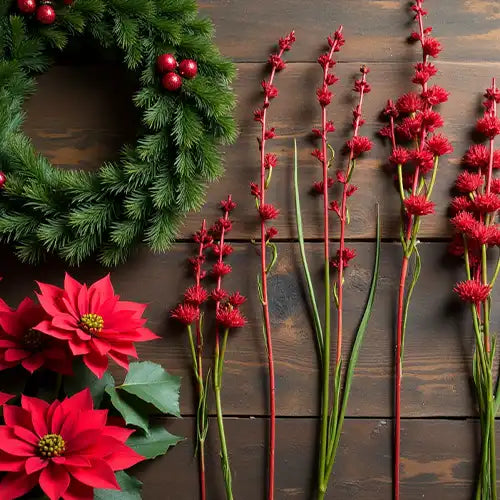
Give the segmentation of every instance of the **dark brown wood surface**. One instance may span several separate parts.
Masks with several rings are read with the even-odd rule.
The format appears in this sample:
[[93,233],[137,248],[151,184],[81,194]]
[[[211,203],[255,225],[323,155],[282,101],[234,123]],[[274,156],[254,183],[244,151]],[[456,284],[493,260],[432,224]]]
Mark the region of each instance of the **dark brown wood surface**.
[[[307,249],[315,283],[321,284],[321,213],[318,199],[309,195],[309,185],[321,175],[311,156],[310,128],[318,124],[319,112],[314,93],[321,75],[315,60],[328,33],[342,23],[347,41],[337,67],[341,80],[331,112],[338,128],[332,143],[339,151],[348,132],[352,80],[361,62],[370,63],[372,91],[366,98],[366,135],[373,136],[379,127],[378,116],[387,99],[406,91],[416,50],[405,42],[410,26],[406,0],[271,1],[214,0],[201,2],[201,10],[215,21],[220,49],[237,62],[238,121],[241,132],[238,143],[226,150],[226,174],[218,184],[211,186],[202,214],[190,214],[172,251],[157,256],[144,249],[111,274],[121,296],[149,303],[149,325],[163,338],[140,348],[141,357],[162,363],[169,371],[183,376],[182,401],[183,420],[167,420],[168,429],[188,437],[162,459],[140,467],[138,473],[145,480],[144,499],[197,500],[196,466],[193,457],[193,399],[187,341],[182,329],[168,318],[168,311],[176,304],[189,280],[184,262],[194,247],[186,241],[203,216],[210,220],[218,216],[217,202],[230,191],[239,203],[231,236],[236,241],[228,287],[238,287],[250,298],[244,309],[250,324],[231,338],[227,356],[223,396],[236,499],[249,500],[264,498],[265,456],[267,403],[265,349],[262,338],[255,278],[259,259],[248,239],[256,234],[257,222],[248,184],[257,177],[256,127],[251,112],[260,103],[259,83],[264,74],[266,57],[276,39],[293,27],[297,33],[297,44],[289,55],[290,65],[275,81],[281,92],[271,109],[270,119],[279,136],[272,144],[280,159],[269,195],[281,209],[279,259],[270,283],[278,398],[277,499],[309,499],[314,476],[318,406],[318,364],[306,302],[295,230],[292,179],[292,141],[298,139],[302,201]],[[452,141],[456,152],[442,162],[434,197],[438,212],[423,223],[421,250],[424,270],[414,295],[408,326],[403,393],[403,497],[407,499],[455,500],[470,499],[478,455],[477,426],[470,371],[473,342],[469,315],[451,294],[453,284],[464,277],[460,266],[446,255],[446,240],[450,235],[447,213],[451,187],[459,169],[459,159],[467,147],[482,95],[492,76],[500,77],[500,5],[495,1],[469,0],[427,0],[431,23],[445,47],[435,82],[451,91],[450,101],[442,107],[446,133]],[[346,280],[346,324],[348,349],[368,292],[374,248],[374,206],[380,203],[384,239],[378,295],[354,380],[345,428],[328,498],[381,500],[390,498],[391,473],[392,371],[395,301],[400,261],[398,238],[398,197],[383,167],[388,149],[377,139],[373,153],[360,161],[354,180],[361,190],[352,200],[349,236],[358,253]],[[130,100],[134,87],[125,71],[117,64],[65,61],[38,78],[38,91],[26,104],[27,118],[25,129],[39,150],[61,168],[97,168],[102,161],[116,158],[121,144],[134,141],[137,119]],[[2,295],[12,306],[33,290],[33,280],[61,283],[65,266],[56,260],[37,267],[20,265],[5,247],[1,252]],[[223,499],[215,425],[212,421],[209,443],[209,500]],[[91,262],[69,272],[88,283],[107,272]],[[500,319],[494,316],[494,330],[499,331]],[[207,364],[212,345],[208,339]]]

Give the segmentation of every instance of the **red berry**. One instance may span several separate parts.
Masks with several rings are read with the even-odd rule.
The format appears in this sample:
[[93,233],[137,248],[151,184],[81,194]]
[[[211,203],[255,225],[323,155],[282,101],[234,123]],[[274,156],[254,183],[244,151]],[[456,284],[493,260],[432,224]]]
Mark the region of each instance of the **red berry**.
[[162,84],[164,88],[170,91],[175,91],[179,89],[182,85],[182,79],[178,74],[173,72],[169,72],[162,77]]
[[195,77],[197,73],[198,67],[197,69],[197,64],[194,60],[188,59],[184,59],[179,65],[179,71],[180,75],[186,78],[190,79]]
[[54,8],[48,4],[44,4],[37,8],[36,14],[36,18],[40,23],[48,25],[53,24],[56,18],[56,14]]
[[7,179],[6,180],[6,176],[1,170],[0,172],[0,189],[3,188],[5,184]]
[[28,14],[32,14],[36,9],[36,1],[34,0],[18,0],[17,3],[19,10],[24,13]]
[[157,68],[160,73],[165,73],[173,71],[177,68],[177,62],[173,54],[166,53],[161,55],[157,59]]

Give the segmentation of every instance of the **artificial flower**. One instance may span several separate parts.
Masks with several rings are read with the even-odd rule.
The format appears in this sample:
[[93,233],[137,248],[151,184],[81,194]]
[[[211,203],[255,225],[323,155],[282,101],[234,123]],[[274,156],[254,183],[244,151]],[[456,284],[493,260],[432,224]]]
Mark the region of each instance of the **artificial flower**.
[[24,368],[31,373],[43,367],[65,375],[72,373],[72,362],[73,356],[63,341],[54,338],[34,328],[47,317],[42,307],[34,302],[29,298],[25,298],[20,304],[16,310],[0,310],[0,370],[11,368],[20,364]]
[[146,319],[141,317],[147,305],[133,302],[119,300],[119,296],[115,295],[109,274],[89,287],[65,274],[64,288],[38,282],[41,291],[37,295],[41,305],[48,318],[43,320],[34,328],[54,338],[66,342],[74,356],[82,356],[85,364],[97,377],[102,377],[108,366],[108,357],[124,368],[128,370],[129,356],[138,357],[134,344],[159,338],[145,326]]
[[115,477],[115,471],[125,470],[145,459],[124,443],[134,431],[121,426],[107,425],[108,410],[94,410],[90,390],[86,389],[63,401],[56,401],[50,404],[40,399],[22,396],[21,407],[9,405],[3,407],[5,425],[0,426],[0,470],[6,472],[0,483],[0,499],[9,500],[21,497],[38,485],[50,500],[93,500],[95,488],[120,489]]
[[198,320],[200,316],[200,311],[198,307],[192,304],[181,304],[177,305],[175,309],[171,313],[171,317],[177,320],[186,325],[189,325]]
[[460,282],[455,286],[454,290],[459,296],[463,301],[472,303],[476,304],[485,301],[488,297],[492,288],[488,285],[483,285],[480,281],[472,279],[473,280],[469,280]]

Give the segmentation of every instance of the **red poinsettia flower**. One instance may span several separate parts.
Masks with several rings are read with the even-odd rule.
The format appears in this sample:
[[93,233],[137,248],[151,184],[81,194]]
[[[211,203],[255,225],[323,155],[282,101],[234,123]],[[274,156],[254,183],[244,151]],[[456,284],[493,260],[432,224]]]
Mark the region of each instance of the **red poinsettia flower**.
[[72,374],[72,356],[63,342],[47,335],[33,328],[46,318],[45,310],[29,298],[25,298],[15,311],[7,309],[0,308],[0,370],[11,368],[20,364],[31,373],[43,366],[61,374]]
[[94,497],[93,488],[120,489],[115,477],[114,471],[124,470],[142,461],[143,457],[124,444],[133,431],[121,426],[107,425],[107,410],[94,410],[90,391],[87,389],[69,398],[50,404],[40,399],[22,396],[21,407],[10,405],[3,406],[5,425],[0,426],[0,470],[7,473],[0,482],[0,499],[7,500],[18,498],[39,485],[50,500],[92,500]]
[[143,326],[146,320],[142,316],[146,305],[120,300],[114,292],[109,275],[96,282],[89,287],[75,280],[66,274],[64,282],[64,289],[48,284],[38,283],[41,291],[38,295],[39,301],[49,318],[40,322],[35,328],[53,337],[66,341],[72,353],[76,356],[82,355],[84,362],[90,370],[101,378],[108,366],[108,356],[127,370],[129,365],[128,356],[137,357],[134,343],[152,340],[159,337]]

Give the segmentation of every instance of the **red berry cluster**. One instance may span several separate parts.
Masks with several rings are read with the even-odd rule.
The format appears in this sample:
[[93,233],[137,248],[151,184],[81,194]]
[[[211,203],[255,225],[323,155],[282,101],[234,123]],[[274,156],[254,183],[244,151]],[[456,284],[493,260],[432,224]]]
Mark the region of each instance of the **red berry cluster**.
[[[56,18],[56,13],[53,5],[53,1],[49,0],[41,0],[38,5],[37,0],[17,0],[18,9],[25,14],[35,14],[37,21],[42,24],[49,25],[53,24]],[[64,5],[68,6],[73,4],[73,0],[63,0]]]
[[500,226],[497,222],[497,215],[500,208],[500,179],[494,177],[494,172],[500,168],[500,151],[494,149],[494,139],[500,132],[500,120],[497,116],[496,108],[500,100],[500,92],[493,78],[492,86],[486,90],[484,103],[485,111],[483,117],[476,122],[476,131],[488,140],[488,146],[481,144],[472,145],[464,156],[463,160],[466,170],[459,174],[455,186],[459,194],[452,201],[451,207],[453,214],[451,221],[456,233],[450,245],[449,249],[452,254],[465,257],[469,279],[456,285],[455,290],[462,300],[477,304],[485,301],[490,293],[492,283],[484,280],[485,250],[489,247],[500,247]]
[[[225,237],[232,228],[232,223],[228,216],[236,206],[230,194],[226,200],[221,201],[221,207],[224,215],[218,219],[210,229],[206,230],[206,222],[204,221],[199,231],[195,233],[194,240],[198,245],[198,254],[189,260],[192,267],[195,280],[195,284],[187,289],[184,294],[184,302],[178,305],[171,313],[172,317],[187,325],[192,324],[200,318],[200,306],[210,298],[215,302],[216,322],[224,328],[236,328],[245,326],[246,320],[238,308],[247,300],[238,291],[230,295],[222,286],[222,278],[233,271],[231,267],[222,260],[233,252],[233,247],[225,242]],[[207,276],[207,272],[202,269],[206,261],[206,253],[209,249],[216,258],[216,262],[212,265],[210,276],[216,280],[216,286],[210,293],[201,285],[201,281]]]
[[196,61],[189,59],[185,59],[178,63],[174,55],[169,53],[159,55],[156,62],[158,72],[162,75],[162,86],[169,91],[177,91],[182,85],[182,78],[193,79],[197,74],[198,69]]

